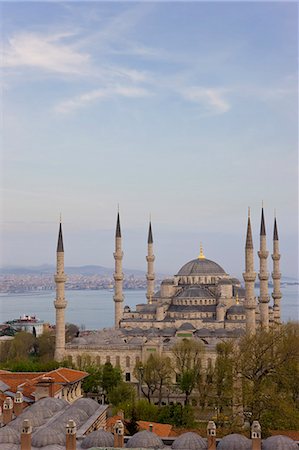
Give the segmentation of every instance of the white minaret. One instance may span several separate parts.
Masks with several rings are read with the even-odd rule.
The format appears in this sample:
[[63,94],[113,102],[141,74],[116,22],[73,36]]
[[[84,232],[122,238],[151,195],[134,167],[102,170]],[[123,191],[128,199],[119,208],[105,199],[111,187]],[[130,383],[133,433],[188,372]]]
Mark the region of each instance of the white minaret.
[[147,265],[147,272],[146,276],[147,282],[147,292],[146,296],[148,303],[151,303],[152,298],[154,294],[155,281],[154,264],[155,257],[153,251],[153,239],[152,232],[151,221],[149,222],[148,241],[148,253],[146,257]]
[[246,331],[251,334],[254,334],[256,329],[256,302],[254,288],[254,283],[256,278],[256,274],[254,271],[254,256],[252,236],[251,228],[250,215],[250,209],[248,212],[248,220],[246,241],[245,250],[245,273],[244,271],[243,276],[245,283],[245,301],[244,305],[246,312]]
[[115,239],[115,251],[114,256],[115,262],[115,266],[114,281],[115,279],[114,295],[113,299],[115,303],[115,328],[119,328],[122,317],[123,311],[123,303],[124,299],[123,292],[123,280],[124,276],[122,270],[122,261],[123,257],[121,232],[119,212],[118,211],[117,219]]
[[282,296],[280,289],[280,281],[281,277],[280,268],[280,264],[279,241],[277,227],[276,218],[275,216],[274,222],[273,245],[273,252],[272,256],[273,262],[273,270],[272,274],[273,284],[274,285],[273,290],[272,297],[274,301],[274,307],[273,305],[274,315],[274,319],[275,323],[281,323],[281,316],[280,303]]
[[55,350],[54,359],[57,361],[62,361],[64,357],[65,349],[65,309],[67,305],[67,301],[65,299],[65,286],[66,276],[64,272],[64,252],[61,220],[60,222],[58,239],[57,250],[57,262],[56,273],[54,277],[56,285],[56,301],[55,299],[54,304],[56,311],[56,333]]
[[268,294],[268,284],[269,274],[267,271],[267,260],[269,252],[267,251],[266,240],[266,232],[264,216],[264,210],[262,206],[261,220],[260,237],[260,249],[258,252],[260,263],[260,270],[258,275],[260,282],[260,290],[259,303],[260,317],[261,327],[265,330],[269,330],[269,306],[268,306],[270,298]]

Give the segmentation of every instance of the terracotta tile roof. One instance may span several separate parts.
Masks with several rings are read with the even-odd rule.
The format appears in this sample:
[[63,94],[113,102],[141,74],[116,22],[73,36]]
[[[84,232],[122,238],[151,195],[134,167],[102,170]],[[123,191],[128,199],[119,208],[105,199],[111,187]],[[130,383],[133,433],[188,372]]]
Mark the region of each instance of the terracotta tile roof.
[[140,428],[140,430],[149,430],[151,424],[153,427],[152,431],[158,435],[160,437],[169,437],[172,430],[172,425],[168,424],[164,424],[152,422],[144,421],[139,421],[137,422]]
[[117,420],[123,420],[121,416],[119,415],[114,415],[116,416],[108,417],[106,423],[106,427],[107,431],[113,432],[113,428]]
[[33,397],[33,393],[35,392],[37,382],[41,381],[42,377],[50,377],[54,379],[54,394],[60,391],[63,385],[79,381],[88,376],[87,372],[64,368],[60,368],[49,372],[16,372],[0,371],[0,380],[7,384],[12,392],[16,392],[19,386],[21,386],[23,394],[28,397]]

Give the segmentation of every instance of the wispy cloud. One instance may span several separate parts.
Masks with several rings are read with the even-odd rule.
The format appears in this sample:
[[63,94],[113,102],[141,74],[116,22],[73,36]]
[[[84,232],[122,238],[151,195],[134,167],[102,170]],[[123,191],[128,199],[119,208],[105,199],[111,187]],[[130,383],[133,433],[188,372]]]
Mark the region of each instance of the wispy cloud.
[[73,35],[69,33],[48,34],[26,33],[18,33],[11,37],[4,46],[2,60],[2,66],[7,68],[26,67],[36,68],[52,72],[64,74],[80,74],[85,71],[90,62],[90,56],[88,53],[80,52],[70,45],[63,42],[64,39]]
[[60,102],[55,108],[56,112],[65,114],[73,112],[78,109],[85,107],[94,102],[97,101],[115,97],[136,98],[145,97],[150,95],[149,91],[141,87],[127,86],[116,86],[112,87],[93,90],[77,96],[71,99]]
[[221,114],[225,113],[230,110],[231,106],[227,99],[226,100],[225,95],[228,91],[224,89],[217,88],[213,88],[197,86],[191,86],[189,87],[183,87],[180,92],[183,98],[189,101],[197,103],[202,105],[210,110],[210,112]]

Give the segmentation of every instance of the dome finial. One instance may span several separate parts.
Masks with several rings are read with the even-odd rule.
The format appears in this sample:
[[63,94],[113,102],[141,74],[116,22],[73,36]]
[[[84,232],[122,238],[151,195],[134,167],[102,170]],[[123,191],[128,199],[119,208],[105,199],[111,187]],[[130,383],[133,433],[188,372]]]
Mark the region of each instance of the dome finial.
[[203,252],[203,247],[201,242],[200,245],[200,253],[198,257],[198,259],[205,259],[205,256]]
[[238,289],[236,292],[236,305],[239,305],[239,300]]

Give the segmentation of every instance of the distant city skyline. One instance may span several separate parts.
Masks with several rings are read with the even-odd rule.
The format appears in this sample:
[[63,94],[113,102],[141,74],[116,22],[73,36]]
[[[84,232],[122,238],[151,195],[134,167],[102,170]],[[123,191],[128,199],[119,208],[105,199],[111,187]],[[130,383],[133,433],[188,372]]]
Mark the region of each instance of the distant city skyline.
[[[2,30],[2,133],[1,179],[2,220],[1,231],[1,265],[35,265],[54,262],[59,218],[62,214],[67,265],[95,264],[111,267],[117,204],[120,204],[124,250],[124,267],[144,270],[148,219],[152,213],[157,272],[174,274],[187,260],[197,257],[201,241],[207,258],[217,261],[228,273],[240,275],[244,269],[244,253],[247,207],[251,207],[255,251],[258,251],[261,204],[264,200],[269,253],[272,252],[273,215],[276,207],[281,250],[281,270],[285,276],[298,276],[298,66],[298,7],[297,3],[197,2],[190,3],[76,2],[2,2],[1,26]],[[268,267],[271,273],[272,262],[269,256]]]

